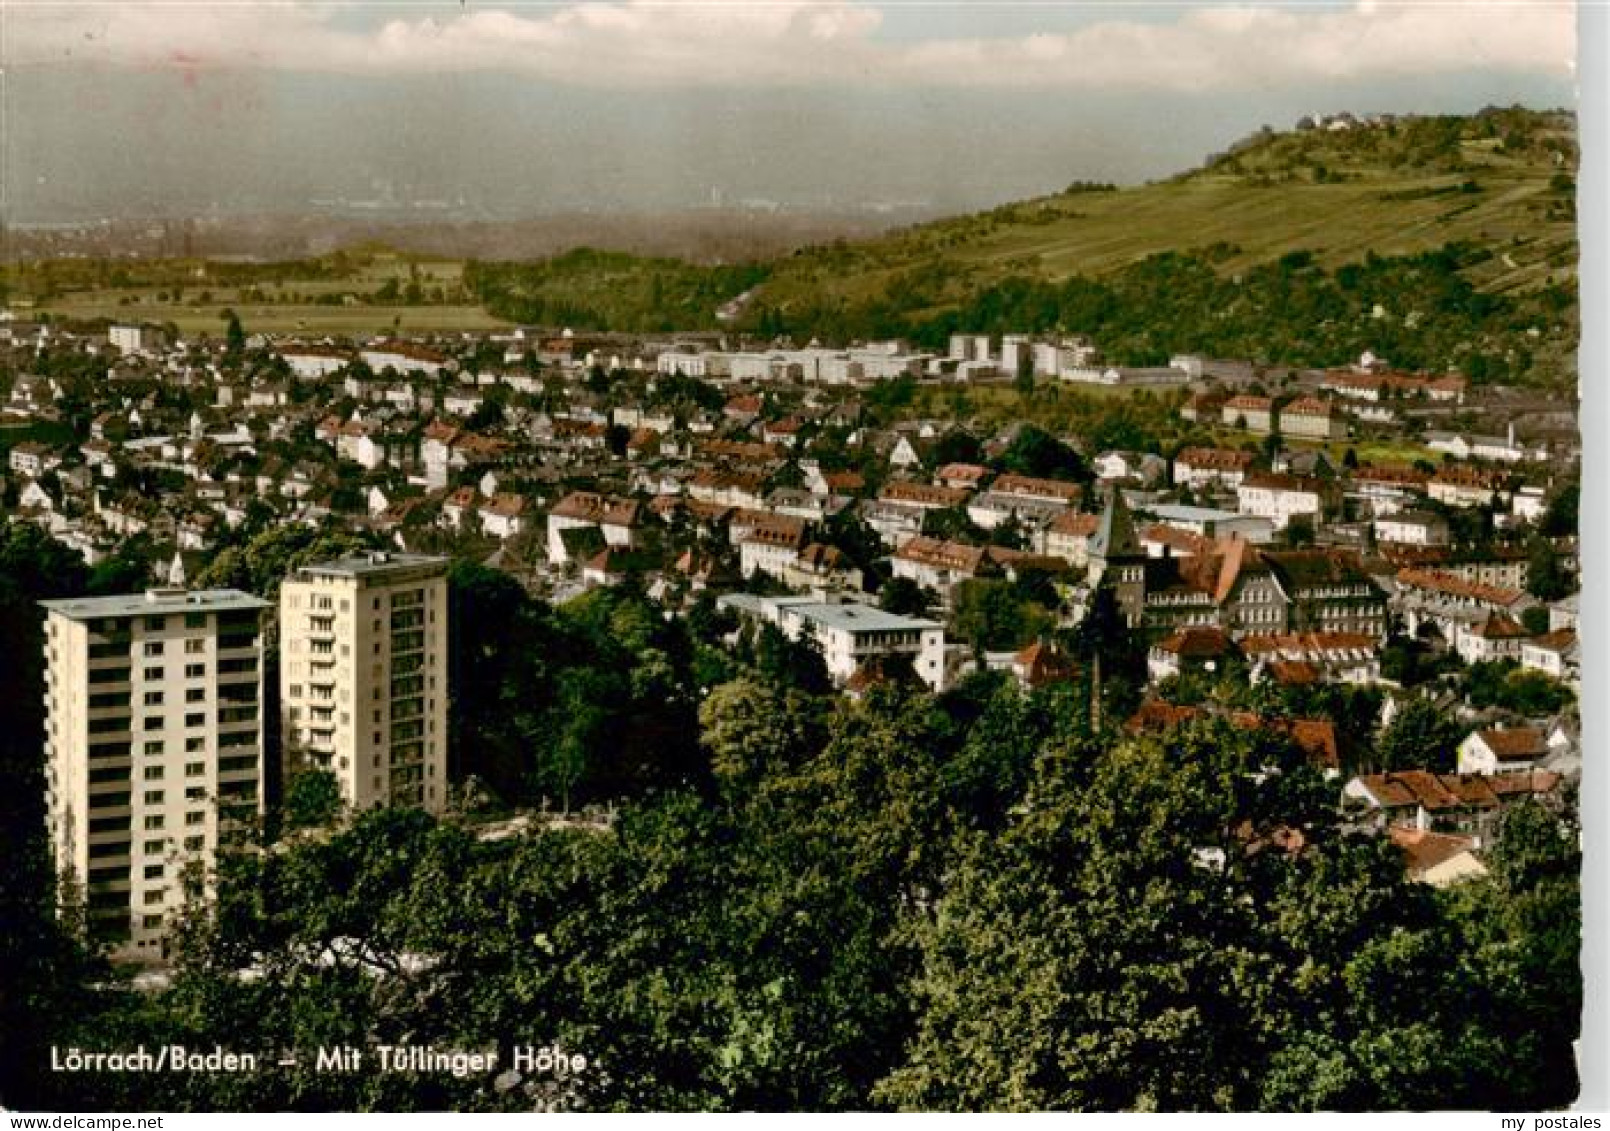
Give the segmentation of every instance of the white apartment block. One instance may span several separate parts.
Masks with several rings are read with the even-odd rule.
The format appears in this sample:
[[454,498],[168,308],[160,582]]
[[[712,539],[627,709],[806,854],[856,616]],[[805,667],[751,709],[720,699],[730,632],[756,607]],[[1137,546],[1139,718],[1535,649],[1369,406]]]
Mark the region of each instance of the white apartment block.
[[304,763],[331,771],[340,783],[343,801],[357,809],[396,804],[440,812],[447,798],[446,761],[448,678],[447,559],[420,555],[376,553],[302,567],[283,582],[280,595],[281,685],[286,752],[301,752]]
[[108,331],[109,344],[125,355],[149,353],[160,349],[163,343],[164,336],[161,330],[155,328],[136,325],[112,325]]
[[185,897],[186,881],[193,875],[207,882],[220,845],[242,837],[263,806],[262,611],[269,603],[241,591],[155,589],[143,594],[42,602],[46,610],[47,818],[56,869],[83,902],[92,931],[129,954],[158,954]]
[[1323,501],[1318,491],[1295,477],[1276,475],[1248,474],[1237,488],[1238,512],[1243,515],[1267,519],[1275,531],[1283,530],[1294,517],[1310,517],[1317,522],[1323,510]]
[[1440,515],[1429,512],[1401,511],[1377,517],[1374,521],[1374,531],[1377,542],[1423,547],[1449,545],[1451,538],[1449,523]]

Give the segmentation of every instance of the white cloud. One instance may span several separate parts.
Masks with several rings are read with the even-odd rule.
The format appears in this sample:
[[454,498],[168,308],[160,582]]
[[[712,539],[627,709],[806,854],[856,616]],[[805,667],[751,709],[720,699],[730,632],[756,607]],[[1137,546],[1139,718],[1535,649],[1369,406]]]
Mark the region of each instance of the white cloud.
[[895,42],[879,36],[883,16],[875,6],[850,0],[780,0],[770,3],[584,2],[556,8],[489,7],[480,0],[439,15],[406,15],[367,31],[342,27],[331,6],[292,2],[57,4],[13,0],[0,5],[7,65],[107,64],[148,68],[246,68],[390,75],[420,72],[497,71],[597,87],[892,85],[1194,92],[1283,88],[1313,82],[1485,70],[1569,75],[1575,51],[1575,6],[1568,0],[1503,0],[1483,2],[1365,0],[1346,10],[1260,4],[1184,7],[1170,23],[1107,18],[1073,32]]

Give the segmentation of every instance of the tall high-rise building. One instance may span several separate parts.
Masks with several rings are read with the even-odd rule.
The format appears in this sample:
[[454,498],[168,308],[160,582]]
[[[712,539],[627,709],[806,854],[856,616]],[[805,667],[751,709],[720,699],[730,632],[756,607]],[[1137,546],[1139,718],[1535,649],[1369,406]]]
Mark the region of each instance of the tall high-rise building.
[[263,805],[262,612],[270,603],[240,591],[154,589],[144,594],[42,602],[46,610],[47,714],[47,815],[57,870],[83,904],[91,931],[140,953],[159,950],[192,874],[206,882],[219,845],[243,836]]
[[440,812],[447,797],[446,766],[448,677],[447,559],[412,554],[374,553],[302,567],[282,583],[280,601],[281,690],[288,775],[300,764],[329,769],[340,783],[343,799],[356,808],[403,804]]

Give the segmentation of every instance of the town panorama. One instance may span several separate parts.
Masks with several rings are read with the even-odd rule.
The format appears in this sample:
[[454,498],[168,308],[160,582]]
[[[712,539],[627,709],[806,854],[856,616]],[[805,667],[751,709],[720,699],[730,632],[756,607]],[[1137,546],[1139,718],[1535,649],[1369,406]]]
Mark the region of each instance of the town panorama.
[[[580,250],[531,263],[455,259],[375,243],[292,258],[206,255],[196,224],[134,224],[122,255],[96,227],[11,232],[0,312],[0,580],[5,953],[0,1103],[53,1110],[1376,1110],[1565,1108],[1578,1094],[1579,475],[1572,116],[1517,108],[1446,117],[1336,113],[1257,133],[1179,180],[1129,189],[1083,182],[1041,200],[769,258],[715,263]],[[1058,276],[1025,250],[1102,224],[1129,237],[1161,216],[1160,243]],[[1242,234],[1200,238],[1190,217],[1232,197],[1257,212]],[[1336,217],[1322,237],[1278,223],[1310,206]],[[1419,246],[1346,225],[1429,230]]]

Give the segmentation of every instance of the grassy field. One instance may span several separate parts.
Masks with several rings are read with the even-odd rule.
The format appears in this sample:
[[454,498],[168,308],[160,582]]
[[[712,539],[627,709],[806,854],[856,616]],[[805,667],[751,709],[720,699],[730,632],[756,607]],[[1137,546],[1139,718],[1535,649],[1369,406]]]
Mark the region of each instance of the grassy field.
[[[423,259],[370,249],[344,257],[349,269],[336,276],[316,276],[288,266],[279,271],[270,266],[250,285],[227,285],[217,281],[203,261],[188,266],[183,286],[114,286],[64,290],[37,303],[33,310],[71,319],[173,323],[185,334],[222,334],[226,311],[234,310],[248,332],[361,335],[393,331],[438,332],[490,330],[508,325],[476,304],[462,288],[463,264],[457,261]],[[410,284],[421,288],[421,302],[407,303],[405,291]]]
[[225,326],[224,311],[234,309],[248,333],[331,335],[369,335],[399,330],[403,332],[443,332],[489,330],[509,325],[473,305],[412,306],[372,305],[335,306],[306,304],[242,304],[220,302],[205,306],[180,305],[152,300],[125,304],[101,295],[67,296],[42,306],[38,309],[73,319],[137,320],[144,322],[173,322],[183,334],[221,336]]

